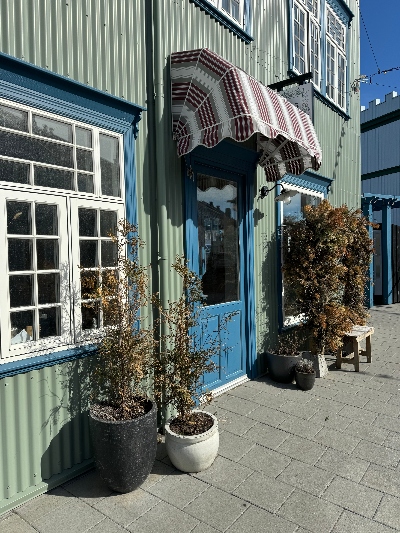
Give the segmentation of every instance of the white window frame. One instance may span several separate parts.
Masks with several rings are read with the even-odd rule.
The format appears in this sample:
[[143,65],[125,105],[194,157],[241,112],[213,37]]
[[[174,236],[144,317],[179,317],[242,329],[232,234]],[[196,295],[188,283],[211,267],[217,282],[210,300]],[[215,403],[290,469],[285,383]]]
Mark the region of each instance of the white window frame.
[[[326,13],[326,25],[327,29],[326,40],[326,91],[326,96],[338,105],[340,108],[345,109],[346,105],[346,72],[347,68],[346,51],[346,30],[345,26],[330,7],[327,4]],[[335,25],[339,32],[330,33],[329,17],[334,19]],[[332,50],[333,54],[328,57],[328,47]],[[333,63],[334,67],[333,73],[330,67],[329,62]],[[333,74],[333,84],[329,82]],[[342,78],[342,84],[339,83],[340,78]],[[342,77],[339,76],[340,72],[342,72]],[[343,68],[340,68],[342,63]],[[328,77],[328,72],[331,73]]]
[[[320,14],[320,0],[295,0],[293,3],[292,27],[293,45],[292,55],[293,59],[293,70],[298,74],[303,74],[312,70],[313,78],[312,82],[319,91],[321,80],[321,37]],[[304,18],[304,42],[296,38],[295,26],[299,23],[296,17],[296,9]],[[304,54],[296,53],[296,42],[301,43],[304,48]],[[304,69],[297,67],[299,61],[298,58],[304,63]],[[315,45],[318,45],[318,50],[315,50]],[[317,38],[313,38],[316,32]],[[314,46],[311,45],[314,41]]]
[[[6,201],[10,200],[53,204],[58,205],[60,286],[65,286],[68,290],[60,289],[61,325],[61,335],[17,344],[11,344],[10,303],[8,276],[8,259],[0,262],[0,277],[3,281],[3,289],[0,293],[0,324],[1,340],[0,365],[7,363],[92,343],[99,335],[99,331],[81,332],[80,327],[81,323],[80,300],[79,243],[78,208],[81,206],[104,210],[112,210],[117,212],[117,220],[125,217],[124,156],[122,135],[75,120],[71,120],[61,116],[5,99],[0,99],[0,104],[20,110],[28,112],[30,129],[33,114],[71,124],[73,128],[73,141],[75,137],[75,126],[92,130],[92,141],[94,188],[94,193],[79,192],[76,187],[78,171],[76,167],[76,152],[74,148],[74,169],[0,155],[0,159],[25,163],[30,165],[30,180],[28,184],[0,181],[0,246],[3,246],[3,258],[7,256],[7,224]],[[117,139],[119,151],[119,179],[120,197],[101,195],[100,140],[100,133]],[[70,190],[32,185],[33,164],[74,172],[74,183],[77,190]],[[28,135],[33,138],[45,138],[0,126],[1,130]],[[66,269],[62,268],[65,264],[70,266]],[[52,303],[46,307],[54,307]]]
[[[283,328],[286,328],[294,326],[300,323],[304,317],[303,315],[290,315],[286,316],[285,309],[285,299],[284,280],[284,276],[282,272],[281,302],[282,300],[282,322]],[[306,187],[295,186],[295,185],[283,183],[285,190],[290,190],[295,191],[301,194],[318,198],[322,201],[325,197],[324,193],[305,188]],[[280,210],[280,226],[281,236],[283,239],[284,226],[284,203]],[[283,249],[281,246],[281,267],[283,267]]]
[[[244,0],[207,0],[218,9],[222,13],[236,24],[242,28],[244,28]],[[232,1],[239,4],[239,20],[235,19],[230,13],[223,8],[224,2],[225,1],[232,2]]]

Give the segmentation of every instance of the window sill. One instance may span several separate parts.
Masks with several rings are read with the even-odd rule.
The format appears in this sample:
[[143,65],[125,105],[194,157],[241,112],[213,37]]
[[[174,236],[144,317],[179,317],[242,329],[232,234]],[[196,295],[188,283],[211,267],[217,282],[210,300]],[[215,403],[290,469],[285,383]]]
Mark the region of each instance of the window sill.
[[223,26],[233,33],[244,42],[248,44],[254,40],[247,32],[228,17],[223,14],[219,9],[215,7],[206,0],[188,0],[194,4],[213,18]]
[[33,370],[37,370],[46,367],[52,366],[87,356],[95,352],[96,347],[92,345],[86,345],[88,346],[76,347],[44,355],[40,355],[6,363],[0,364],[0,379],[29,372]]

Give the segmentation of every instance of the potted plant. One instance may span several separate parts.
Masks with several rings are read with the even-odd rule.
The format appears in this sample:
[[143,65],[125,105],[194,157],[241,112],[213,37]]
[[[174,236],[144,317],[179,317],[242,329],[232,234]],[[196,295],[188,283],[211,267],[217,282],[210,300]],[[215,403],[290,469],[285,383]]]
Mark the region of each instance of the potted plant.
[[299,348],[300,344],[298,334],[296,331],[290,331],[285,334],[278,335],[278,340],[275,346],[267,351],[266,354],[268,370],[269,375],[274,381],[282,383],[291,383],[294,378],[294,368],[302,353]]
[[291,305],[302,318],[301,322],[310,340],[311,353],[313,357],[323,357],[326,352],[334,353],[342,345],[343,337],[355,324],[365,324],[368,313],[365,304],[365,289],[368,278],[367,271],[372,252],[372,243],[366,227],[369,223],[361,214],[360,210],[351,210],[346,206],[334,207],[326,199],[317,206],[304,206],[302,219],[290,221],[286,224],[283,245],[283,274],[290,293],[293,297]]
[[146,380],[152,373],[155,343],[153,329],[144,326],[144,316],[139,313],[150,301],[146,268],[139,265],[138,253],[143,244],[134,226],[123,220],[118,223],[116,234],[110,236],[115,247],[116,258],[114,267],[95,271],[81,268],[81,292],[84,306],[92,308],[101,313],[103,326],[98,332],[96,360],[90,377],[92,390],[89,422],[94,452],[95,463],[100,475],[111,489],[123,493],[132,491],[142,483],[151,471],[155,459],[157,442],[156,403],[151,401],[146,392]]
[[218,422],[215,416],[202,410],[194,409],[200,401],[207,402],[212,397],[203,390],[203,375],[208,372],[212,372],[217,368],[213,358],[219,349],[219,331],[214,331],[215,338],[202,340],[199,322],[203,297],[201,279],[188,268],[187,261],[178,255],[172,267],[182,280],[182,293],[178,300],[170,303],[168,309],[161,309],[162,320],[166,329],[162,342],[161,356],[156,364],[155,379],[156,398],[166,406],[173,407],[178,413],[165,423],[165,442],[169,457],[174,466],[185,472],[198,472],[206,469],[212,464],[218,453],[219,443]]
[[295,380],[298,387],[304,391],[311,390],[315,384],[316,374],[313,363],[305,359],[300,359],[296,364],[294,368],[295,372]]

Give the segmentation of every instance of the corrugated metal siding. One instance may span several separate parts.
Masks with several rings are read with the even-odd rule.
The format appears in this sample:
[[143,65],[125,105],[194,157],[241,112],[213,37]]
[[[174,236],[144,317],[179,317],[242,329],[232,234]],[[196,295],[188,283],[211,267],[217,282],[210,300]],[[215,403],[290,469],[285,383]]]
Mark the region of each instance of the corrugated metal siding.
[[377,171],[400,165],[400,154],[399,150],[393,148],[399,146],[400,140],[400,119],[396,121],[362,133],[362,174],[366,174]]

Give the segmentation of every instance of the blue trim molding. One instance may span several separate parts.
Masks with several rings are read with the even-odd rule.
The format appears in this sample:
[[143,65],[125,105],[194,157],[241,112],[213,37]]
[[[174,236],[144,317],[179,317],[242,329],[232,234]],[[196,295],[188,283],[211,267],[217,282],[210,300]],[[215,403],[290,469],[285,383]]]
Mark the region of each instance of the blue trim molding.
[[[124,155],[124,170],[126,201],[126,217],[133,224],[137,223],[136,175],[135,142],[138,132],[138,123],[145,108],[108,94],[2,53],[0,53],[0,97],[22,104],[33,107],[123,135]],[[58,364],[92,354],[95,349],[93,346],[75,348],[0,364],[0,378],[27,372],[41,368]]]
[[311,171],[307,171],[299,176],[295,176],[290,174],[286,174],[280,182],[289,184],[313,191],[323,193],[325,197],[328,195],[333,179],[318,174]]
[[247,32],[251,31],[251,11],[250,0],[246,0],[245,5],[245,29],[243,29],[226,16],[217,8],[206,0],[188,0],[204,11],[212,18],[230,31],[247,44],[248,44],[255,39]]
[[352,20],[354,17],[353,13],[343,0],[326,0],[330,7],[346,26],[350,28]]

